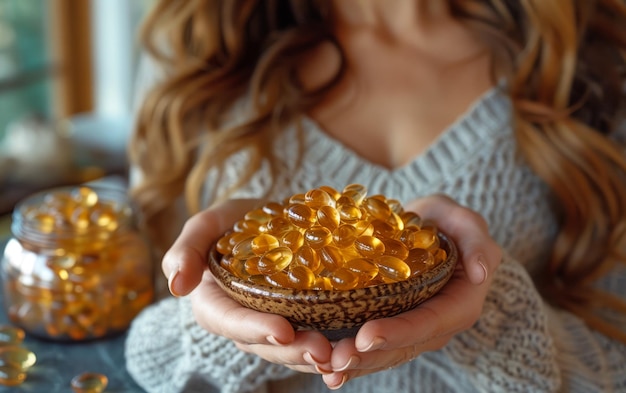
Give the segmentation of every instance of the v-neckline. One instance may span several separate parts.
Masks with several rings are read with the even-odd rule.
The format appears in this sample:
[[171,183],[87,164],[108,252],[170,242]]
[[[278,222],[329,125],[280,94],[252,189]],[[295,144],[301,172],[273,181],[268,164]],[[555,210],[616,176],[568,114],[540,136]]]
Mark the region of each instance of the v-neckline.
[[[402,176],[408,172],[422,172],[421,168],[427,168],[438,162],[443,165],[435,165],[445,170],[446,166],[442,163],[454,164],[454,155],[458,159],[459,150],[466,151],[472,147],[472,143],[478,137],[482,138],[496,132],[502,128],[502,124],[510,119],[510,107],[507,107],[508,101],[503,99],[502,86],[497,85],[488,90],[475,100],[473,104],[454,122],[438,135],[428,147],[406,164],[393,168],[388,168],[372,161],[362,156],[344,143],[325,131],[323,127],[311,117],[307,116],[303,117],[303,129],[316,135],[316,139],[322,139],[329,148],[341,150],[347,159],[358,161],[370,167],[377,172],[393,177]],[[327,154],[321,151],[313,151],[309,154]]]

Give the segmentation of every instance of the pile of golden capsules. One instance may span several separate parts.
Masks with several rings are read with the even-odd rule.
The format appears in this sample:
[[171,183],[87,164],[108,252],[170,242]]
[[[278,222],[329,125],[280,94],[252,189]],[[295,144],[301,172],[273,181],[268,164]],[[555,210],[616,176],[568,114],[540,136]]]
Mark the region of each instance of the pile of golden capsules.
[[437,227],[433,223],[425,222],[416,213],[404,210],[400,202],[381,195],[367,195],[367,188],[359,184],[350,184],[340,192],[327,185],[294,195],[281,203],[271,202],[258,209],[250,211],[217,241],[216,248],[221,255],[220,265],[236,276],[255,283],[284,288],[315,290],[347,290],[406,280],[432,268],[446,259],[447,254],[440,246]]

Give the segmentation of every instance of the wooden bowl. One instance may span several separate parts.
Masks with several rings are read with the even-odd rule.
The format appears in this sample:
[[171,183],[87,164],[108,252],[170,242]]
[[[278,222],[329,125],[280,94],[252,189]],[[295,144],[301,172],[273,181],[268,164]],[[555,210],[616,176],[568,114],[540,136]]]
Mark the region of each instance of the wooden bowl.
[[236,277],[220,265],[221,256],[213,245],[209,257],[209,267],[217,282],[229,296],[244,306],[258,311],[281,315],[291,322],[295,329],[319,330],[331,341],[353,336],[366,321],[393,316],[412,309],[433,296],[447,283],[454,271],[458,257],[458,252],[454,243],[444,234],[439,232],[440,246],[447,252],[447,259],[428,271],[403,281],[350,290],[306,290],[290,289],[257,284]]

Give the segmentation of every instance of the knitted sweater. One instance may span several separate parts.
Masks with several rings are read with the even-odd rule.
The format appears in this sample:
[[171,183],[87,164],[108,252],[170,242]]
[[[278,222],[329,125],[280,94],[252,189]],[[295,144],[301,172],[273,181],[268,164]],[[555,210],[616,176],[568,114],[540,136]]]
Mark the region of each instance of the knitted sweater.
[[[310,118],[300,127],[286,128],[274,145],[281,151],[280,170],[272,196],[275,200],[322,185],[329,185],[339,189],[350,183],[365,184],[371,193],[380,193],[404,202],[433,193],[444,193],[482,214],[489,223],[491,234],[504,250],[503,263],[496,272],[480,318],[471,329],[455,336],[442,350],[424,354],[403,366],[348,381],[341,390],[345,393],[426,392],[626,392],[626,347],[588,329],[582,321],[569,313],[551,308],[540,296],[531,278],[546,260],[557,231],[556,218],[552,210],[550,191],[517,154],[511,123],[511,104],[503,93],[494,88],[482,97],[426,151],[404,167],[390,170],[369,162],[326,134]],[[128,371],[150,393],[208,391],[207,384],[224,393],[260,392],[271,393],[328,391],[319,375],[301,374],[240,351],[227,339],[207,333],[194,322],[188,298],[167,298],[145,309],[132,324],[127,340],[126,355]],[[268,186],[269,169],[263,167],[236,196],[259,197]],[[626,271],[621,270],[602,282],[603,287],[626,297]],[[232,159],[226,179],[234,179],[246,163],[245,152]],[[296,150],[297,142],[304,141],[305,151]]]

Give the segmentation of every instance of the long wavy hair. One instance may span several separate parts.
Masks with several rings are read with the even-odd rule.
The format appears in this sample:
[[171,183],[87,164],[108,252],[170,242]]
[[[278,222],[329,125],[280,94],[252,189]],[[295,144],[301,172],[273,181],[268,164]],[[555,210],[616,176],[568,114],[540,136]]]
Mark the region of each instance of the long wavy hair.
[[[593,282],[626,259],[626,154],[612,138],[624,104],[626,75],[626,4],[620,0],[449,0],[452,14],[482,37],[494,51],[493,78],[505,77],[514,109],[515,129],[520,151],[536,173],[550,186],[559,202],[560,232],[552,250],[550,262],[540,283],[546,299],[582,317],[590,327],[626,343],[626,332],[601,317],[598,310],[606,307],[626,314],[626,302],[594,288]],[[343,66],[329,83],[305,91],[294,76],[297,63],[310,49],[327,40],[342,50],[329,30],[329,0],[165,0],[158,2],[144,24],[141,37],[146,51],[159,61],[167,76],[144,98],[129,149],[131,163],[142,171],[144,179],[131,190],[154,242],[167,249],[170,240],[164,236],[174,201],[184,195],[189,214],[201,209],[201,196],[208,169],[220,170],[220,164],[231,154],[246,148],[256,160],[240,181],[248,179],[262,161],[274,162],[268,140],[283,123],[293,121],[322,100],[326,91],[341,77]],[[253,107],[246,122],[232,126],[227,114],[243,95],[251,97]]]

